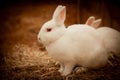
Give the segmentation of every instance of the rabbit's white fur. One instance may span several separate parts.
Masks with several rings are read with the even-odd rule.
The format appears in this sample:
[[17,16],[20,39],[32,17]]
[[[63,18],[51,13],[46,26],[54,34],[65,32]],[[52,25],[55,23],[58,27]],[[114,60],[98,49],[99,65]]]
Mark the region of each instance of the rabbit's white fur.
[[106,47],[108,52],[111,53],[111,52],[116,55],[119,56],[120,54],[120,32],[114,29],[107,27],[102,27],[97,29],[98,33],[100,33],[100,34],[104,41],[105,47]]
[[[45,45],[46,49],[47,50],[49,55],[50,55],[61,64],[61,69],[60,67],[59,72],[64,76],[70,74],[75,65],[79,65],[88,68],[96,68],[101,67],[107,63],[108,56],[105,49],[101,39],[98,35],[95,29],[92,28],[85,24],[83,26],[82,24],[76,25],[72,25],[67,28],[65,27],[64,23],[66,14],[66,10],[65,6],[61,6],[59,5],[56,9],[53,15],[53,18],[49,21],[44,24],[41,29],[38,35],[38,38],[40,42],[41,42]],[[47,29],[52,29],[49,31],[47,31]]]
[[104,42],[106,48],[109,54],[110,53],[112,52],[114,54],[119,56],[120,54],[120,32],[116,30],[109,27],[102,27],[98,28],[99,25],[100,25],[101,21],[101,19],[95,20],[95,18],[96,17],[92,16],[91,17],[90,16],[86,22],[86,24],[93,27],[93,28],[97,28],[98,29],[96,29],[99,34],[102,38]]

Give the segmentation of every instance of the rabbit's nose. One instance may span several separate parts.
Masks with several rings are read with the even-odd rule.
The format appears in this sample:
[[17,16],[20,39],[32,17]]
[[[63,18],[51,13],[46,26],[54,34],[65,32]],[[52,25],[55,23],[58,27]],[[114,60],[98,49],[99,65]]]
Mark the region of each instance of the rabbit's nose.
[[41,40],[39,36],[38,40],[40,41]]

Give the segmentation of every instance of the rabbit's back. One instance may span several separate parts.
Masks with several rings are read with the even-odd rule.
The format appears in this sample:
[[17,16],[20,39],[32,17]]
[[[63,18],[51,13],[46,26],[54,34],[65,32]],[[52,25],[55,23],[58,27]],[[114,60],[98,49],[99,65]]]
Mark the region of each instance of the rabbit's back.
[[[87,67],[85,66],[93,67],[105,64],[107,60],[107,56],[108,57],[102,41],[101,38],[100,36],[99,38],[99,34],[97,34],[96,30],[93,28],[86,25],[73,25],[69,27],[68,34],[66,33],[68,36],[69,34],[69,38],[72,38],[68,40],[71,40],[72,45],[75,45],[73,46],[72,46],[75,51],[73,52],[75,52],[74,55],[76,52],[77,57],[76,55],[75,58],[78,59],[78,64],[80,61],[80,65],[82,62],[83,66]],[[81,58],[80,60],[79,62],[79,58]],[[99,58],[99,59],[96,58],[100,57]],[[91,64],[95,63],[94,64],[94,65]],[[72,34],[72,37],[70,37],[71,36]],[[78,47],[73,47],[76,46]]]

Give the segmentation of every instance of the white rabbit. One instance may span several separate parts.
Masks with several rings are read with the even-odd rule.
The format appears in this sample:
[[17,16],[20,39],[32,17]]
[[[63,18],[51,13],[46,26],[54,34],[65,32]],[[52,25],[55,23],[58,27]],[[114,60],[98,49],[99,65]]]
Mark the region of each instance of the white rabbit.
[[67,28],[65,27],[64,23],[66,16],[66,7],[64,6],[59,5],[56,9],[53,15],[52,19],[44,24],[43,25],[38,35],[38,40],[43,43],[47,50],[49,55],[53,57],[55,60],[59,61],[60,65],[60,67],[59,71],[63,77],[64,76],[65,76],[71,73],[71,72],[74,67],[74,66],[79,65],[86,68],[98,68],[103,66],[107,63],[108,59],[108,54],[107,54],[103,44],[96,32],[96,30],[89,26],[85,24],[72,25]]
[[101,21],[101,19],[95,20],[95,17],[91,16],[91,18],[90,16],[86,22],[86,24],[93,27],[93,28],[97,28],[96,31],[97,29],[97,31],[103,39],[104,41],[105,46],[107,49],[108,53],[112,53],[111,52],[116,55],[119,56],[120,54],[119,55],[120,51],[120,32],[116,30],[109,27],[102,27],[98,28],[99,25],[100,25]]

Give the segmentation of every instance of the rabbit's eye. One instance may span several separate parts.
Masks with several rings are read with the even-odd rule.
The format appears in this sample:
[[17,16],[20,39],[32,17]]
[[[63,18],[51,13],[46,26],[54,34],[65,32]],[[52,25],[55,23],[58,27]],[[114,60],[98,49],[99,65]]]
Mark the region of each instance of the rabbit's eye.
[[49,32],[53,29],[50,28],[47,28],[46,31]]

